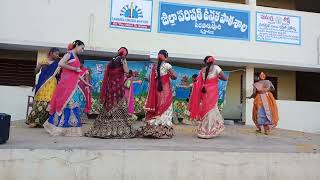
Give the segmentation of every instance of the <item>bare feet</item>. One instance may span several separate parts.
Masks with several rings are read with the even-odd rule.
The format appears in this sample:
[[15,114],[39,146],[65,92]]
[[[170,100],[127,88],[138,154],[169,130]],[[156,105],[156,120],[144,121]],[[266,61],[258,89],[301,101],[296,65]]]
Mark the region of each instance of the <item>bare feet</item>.
[[257,128],[256,133],[262,133],[261,127],[257,127],[258,129]]
[[261,130],[256,130],[256,133],[261,133]]
[[31,128],[36,128],[37,126],[38,125],[34,123],[30,123],[29,126]]
[[266,130],[265,133],[265,135],[270,135],[271,131],[270,130]]

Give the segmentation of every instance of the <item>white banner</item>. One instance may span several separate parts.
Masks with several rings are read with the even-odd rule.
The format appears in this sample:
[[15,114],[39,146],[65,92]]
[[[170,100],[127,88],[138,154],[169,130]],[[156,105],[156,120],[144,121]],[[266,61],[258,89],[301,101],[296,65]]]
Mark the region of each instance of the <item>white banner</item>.
[[138,30],[147,31],[151,31],[152,21],[152,15],[153,1],[151,0],[112,0],[111,13],[110,23],[110,27],[116,28],[120,28]]
[[152,59],[157,59],[158,55],[158,52],[154,51],[153,52],[149,52],[149,58]]
[[269,13],[257,12],[256,17],[256,41],[269,42],[292,44],[300,45],[301,43],[301,21],[300,17],[296,16],[291,16],[275,14]]

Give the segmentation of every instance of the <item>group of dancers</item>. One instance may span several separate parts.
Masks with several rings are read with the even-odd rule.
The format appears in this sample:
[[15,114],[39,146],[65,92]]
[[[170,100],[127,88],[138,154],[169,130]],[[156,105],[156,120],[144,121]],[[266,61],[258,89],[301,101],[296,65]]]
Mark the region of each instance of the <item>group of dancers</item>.
[[[122,47],[118,50],[117,55],[107,65],[104,74],[100,96],[100,100],[103,106],[100,111],[91,128],[86,133],[82,132],[81,115],[82,111],[90,112],[91,97],[90,96],[90,84],[86,77],[88,73],[87,69],[82,67],[78,54],[84,51],[85,45],[82,41],[76,40],[68,46],[68,50],[61,60],[59,60],[59,49],[53,48],[49,51],[48,60],[44,63],[39,63],[36,68],[36,73],[41,71],[35,91],[34,106],[26,122],[32,127],[43,127],[50,134],[54,136],[80,136],[84,135],[88,137],[99,138],[131,138],[138,137],[161,138],[172,138],[174,134],[172,119],[173,119],[173,96],[170,81],[176,79],[177,75],[169,62],[169,56],[167,50],[160,50],[158,54],[157,62],[153,64],[151,70],[149,78],[149,88],[147,98],[144,107],[145,117],[143,126],[139,128],[133,128],[133,121],[131,117],[133,113],[132,101],[134,101],[130,87],[130,75],[132,72],[127,65],[128,48]],[[224,120],[219,111],[218,106],[218,80],[228,80],[223,71],[219,66],[215,64],[215,58],[211,56],[204,57],[204,66],[192,84],[192,89],[190,97],[188,99],[189,104],[188,109],[190,113],[190,119],[198,122],[197,133],[197,137],[208,139],[218,136],[225,129]],[[276,126],[278,121],[277,108],[274,98],[271,93],[273,86],[271,82],[265,79],[265,75],[261,73],[261,81],[254,84],[255,93],[251,97],[255,98],[253,111],[254,121],[258,128],[257,132],[262,132],[262,127],[267,135],[272,128]],[[82,101],[86,101],[86,107],[81,107]]]

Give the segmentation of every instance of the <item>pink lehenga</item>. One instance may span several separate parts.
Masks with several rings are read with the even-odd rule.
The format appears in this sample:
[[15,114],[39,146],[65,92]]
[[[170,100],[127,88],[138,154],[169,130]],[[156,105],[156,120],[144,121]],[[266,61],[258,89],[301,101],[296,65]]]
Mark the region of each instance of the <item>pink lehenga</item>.
[[132,78],[127,78],[125,81],[125,97],[127,98],[128,102],[128,112],[129,116],[132,116],[134,113],[134,95],[133,82],[133,78],[131,77]]
[[[50,104],[50,110],[49,112],[50,116],[48,120],[43,125],[46,131],[50,134],[54,136],[82,136],[81,122],[80,115],[80,105],[79,103],[81,98],[83,98],[78,85],[79,79],[79,73],[68,69],[63,69],[62,71],[61,78],[55,90],[52,98]],[[70,60],[68,61],[68,65],[76,68],[80,67],[80,60],[71,53],[70,54]]]
[[[197,80],[193,87],[191,97],[189,104],[190,117],[191,119],[201,121],[197,129],[197,135],[199,138],[203,138],[207,139],[215,137],[219,135],[225,128],[224,124],[224,120],[219,111],[218,106],[218,84],[219,78],[218,73],[213,73],[217,71],[209,72],[208,79],[204,82],[204,72],[205,71],[201,70]],[[207,92],[203,94],[202,89],[204,86]]]

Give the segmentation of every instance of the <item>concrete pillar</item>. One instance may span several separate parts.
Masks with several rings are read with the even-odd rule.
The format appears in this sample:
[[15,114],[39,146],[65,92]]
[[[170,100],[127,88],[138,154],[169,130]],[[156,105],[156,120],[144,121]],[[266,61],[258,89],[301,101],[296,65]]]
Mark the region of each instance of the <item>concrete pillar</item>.
[[[257,6],[257,0],[246,0],[246,4],[250,7],[251,10],[256,10]],[[256,20],[256,13],[251,13],[250,20],[251,22],[255,22]],[[254,37],[256,32],[255,33],[255,28],[250,28],[250,32],[249,30],[251,37]]]
[[249,5],[256,6],[256,0],[246,0],[246,4]]
[[248,66],[246,67],[245,80],[245,92],[247,98],[249,96],[252,95],[253,91],[254,75],[254,67],[252,66]]
[[249,99],[245,98],[251,96],[253,92],[254,74],[254,67],[252,66],[247,66],[246,69],[245,76],[243,82],[243,93],[244,91],[243,98],[244,98],[243,102],[242,117],[242,121],[246,123],[246,124],[250,123],[251,125],[252,117],[251,119],[252,104],[253,100],[251,99]]

